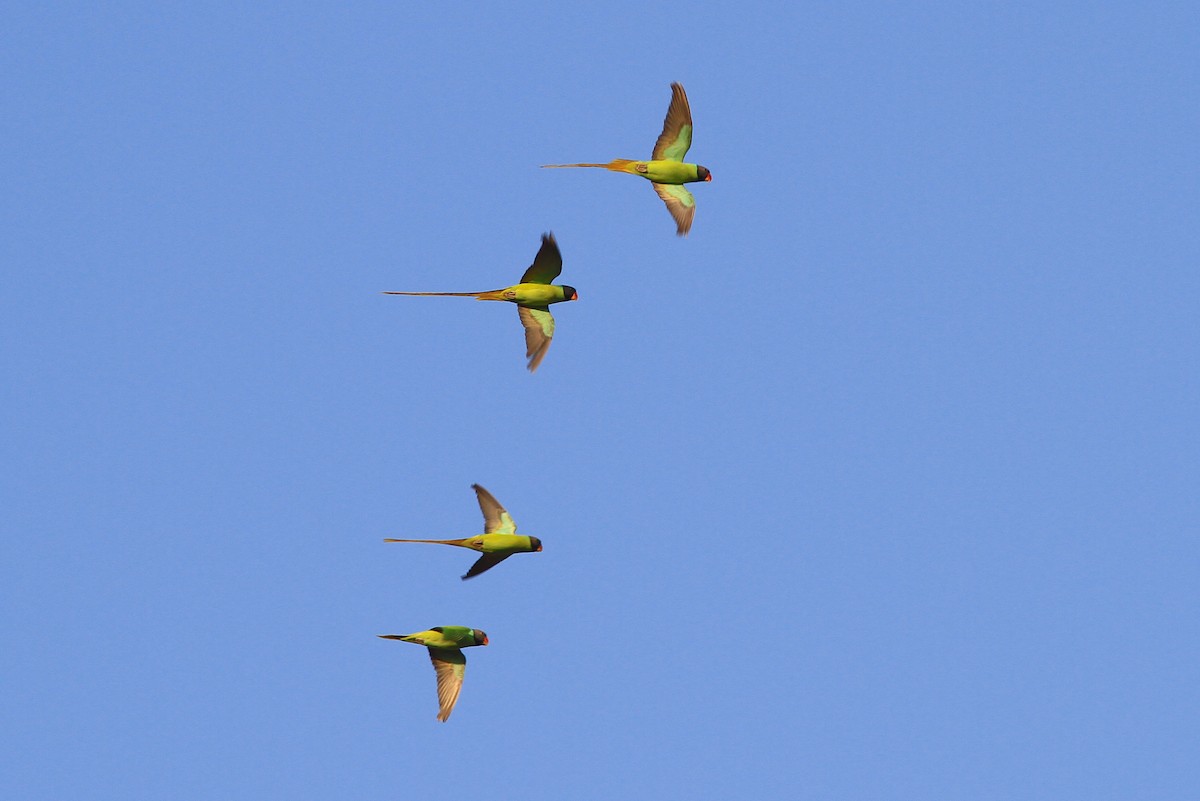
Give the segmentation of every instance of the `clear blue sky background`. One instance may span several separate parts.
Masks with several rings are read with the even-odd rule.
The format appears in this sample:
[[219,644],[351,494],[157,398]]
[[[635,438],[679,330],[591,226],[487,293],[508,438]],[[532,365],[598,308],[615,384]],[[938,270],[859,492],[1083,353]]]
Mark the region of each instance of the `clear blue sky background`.
[[[1200,781],[1199,563],[1200,15],[1193,3],[382,4],[25,4],[2,15],[3,513],[0,795],[14,799],[1067,799],[1192,798]],[[697,124],[691,156],[714,171],[686,240],[644,182],[597,171],[539,171],[540,163],[649,156],[675,79],[687,86]],[[557,307],[558,337],[540,371],[528,375],[515,310],[466,300],[383,297],[380,290],[483,290],[515,282],[552,229],[581,302]],[[383,545],[383,536],[469,536],[481,528],[470,483],[486,485],[547,548],[463,584],[473,554],[458,549]],[[485,628],[493,645],[472,650],[462,699],[449,724],[437,724],[433,671],[420,648],[374,637],[442,624]]]

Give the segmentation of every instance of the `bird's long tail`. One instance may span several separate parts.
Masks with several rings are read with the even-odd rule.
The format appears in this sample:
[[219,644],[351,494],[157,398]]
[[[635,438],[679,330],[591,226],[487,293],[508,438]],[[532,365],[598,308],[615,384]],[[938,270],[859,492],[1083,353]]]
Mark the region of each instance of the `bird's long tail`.
[[603,168],[613,171],[626,171],[626,167],[635,161],[627,159],[615,159],[607,163],[590,163],[560,164],[540,165],[544,168],[569,168],[580,167]]
[[470,547],[465,544],[471,538],[440,540],[410,539],[405,539],[385,538],[384,542],[426,543],[453,545],[463,547]]
[[457,293],[451,292],[414,292],[386,291],[382,294],[396,295],[417,296],[443,296],[466,297],[473,297],[479,300],[503,300],[507,299],[503,296],[504,290],[500,289],[491,291]]
[[423,645],[425,643],[421,638],[414,635],[401,635],[392,634],[388,635],[377,635],[379,638],[390,639],[419,644]]

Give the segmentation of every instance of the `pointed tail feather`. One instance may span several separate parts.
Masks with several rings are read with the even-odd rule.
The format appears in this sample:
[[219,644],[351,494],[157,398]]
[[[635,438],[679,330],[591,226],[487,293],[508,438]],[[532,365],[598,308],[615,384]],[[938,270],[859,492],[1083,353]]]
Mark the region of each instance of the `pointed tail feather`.
[[446,296],[469,297],[476,297],[483,293],[475,292],[454,293],[452,292],[411,292],[389,291],[385,291],[381,294],[416,296]]
[[504,296],[504,289],[476,292],[464,292],[460,293],[450,292],[417,292],[385,291],[381,294],[395,295],[416,296],[442,296],[465,297],[473,297],[479,300],[508,300]]
[[440,540],[410,539],[405,539],[385,538],[384,542],[424,543],[454,545],[464,547],[469,547],[464,544],[471,538]]
[[628,164],[632,164],[634,160],[624,159],[615,159],[607,163],[590,163],[560,164],[540,165],[544,168],[570,168],[579,167],[602,168],[614,171],[624,171]]

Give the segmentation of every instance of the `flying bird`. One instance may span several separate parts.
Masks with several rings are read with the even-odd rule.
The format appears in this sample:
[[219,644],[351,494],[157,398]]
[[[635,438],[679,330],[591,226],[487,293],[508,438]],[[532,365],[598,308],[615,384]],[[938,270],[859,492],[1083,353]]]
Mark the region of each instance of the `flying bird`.
[[438,626],[429,630],[407,635],[376,635],[382,638],[399,640],[426,646],[437,676],[438,695],[440,708],[437,717],[443,723],[448,719],[459,697],[464,676],[466,660],[461,649],[468,647],[488,644],[488,637],[484,631],[460,626]]
[[655,144],[651,161],[615,159],[607,163],[588,163],[541,165],[546,168],[595,167],[641,176],[651,181],[654,189],[666,205],[677,225],[677,234],[682,237],[690,231],[695,211],[695,198],[683,185],[691,182],[712,181],[712,174],[706,167],[682,161],[691,145],[693,129],[691,110],[684,87],[675,81],[672,85],[672,99],[664,121],[663,129]]
[[553,233],[542,235],[542,243],[533,263],[524,273],[520,283],[501,289],[479,292],[456,293],[452,292],[383,292],[390,295],[474,297],[482,301],[508,301],[517,304],[520,321],[524,327],[529,371],[535,371],[545,356],[555,332],[555,321],[548,308],[550,304],[578,299],[577,291],[573,287],[551,283],[562,272],[562,259]]
[[463,539],[430,540],[385,538],[384,542],[418,542],[453,545],[472,549],[483,554],[461,578],[465,580],[479,575],[516,553],[542,552],[542,543],[538,537],[517,535],[515,522],[504,507],[485,489],[477,484],[472,484],[485,520],[485,533]]

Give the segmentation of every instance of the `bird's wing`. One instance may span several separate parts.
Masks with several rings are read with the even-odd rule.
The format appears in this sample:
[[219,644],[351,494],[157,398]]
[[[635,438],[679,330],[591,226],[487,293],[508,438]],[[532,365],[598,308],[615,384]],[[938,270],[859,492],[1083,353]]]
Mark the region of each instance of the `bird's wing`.
[[682,84],[675,82],[671,84],[673,94],[669,108],[665,118],[663,130],[656,142],[653,152],[652,159],[659,160],[682,161],[691,145],[693,128],[690,106]]
[[485,533],[515,534],[517,527],[511,516],[504,508],[488,491],[478,484],[473,484],[472,488],[476,491],[477,499],[485,519]]
[[444,723],[450,715],[459,697],[464,676],[466,659],[461,650],[429,648],[429,654],[437,676],[437,687],[440,709],[437,718]]
[[488,570],[508,558],[512,554],[485,553],[474,563],[467,573],[460,577],[464,580],[472,578]]
[[519,317],[525,329],[525,336],[527,348],[528,368],[531,372],[535,371],[543,359],[551,343],[555,329],[555,321],[547,306],[534,307],[518,306]]
[[562,273],[562,259],[556,241],[552,233],[542,235],[542,244],[531,266],[526,270],[521,279],[521,283],[549,284]]
[[681,185],[675,185],[652,183],[653,188],[663,201],[677,224],[677,234],[681,236],[686,235],[690,230],[695,212],[695,200],[693,195]]

